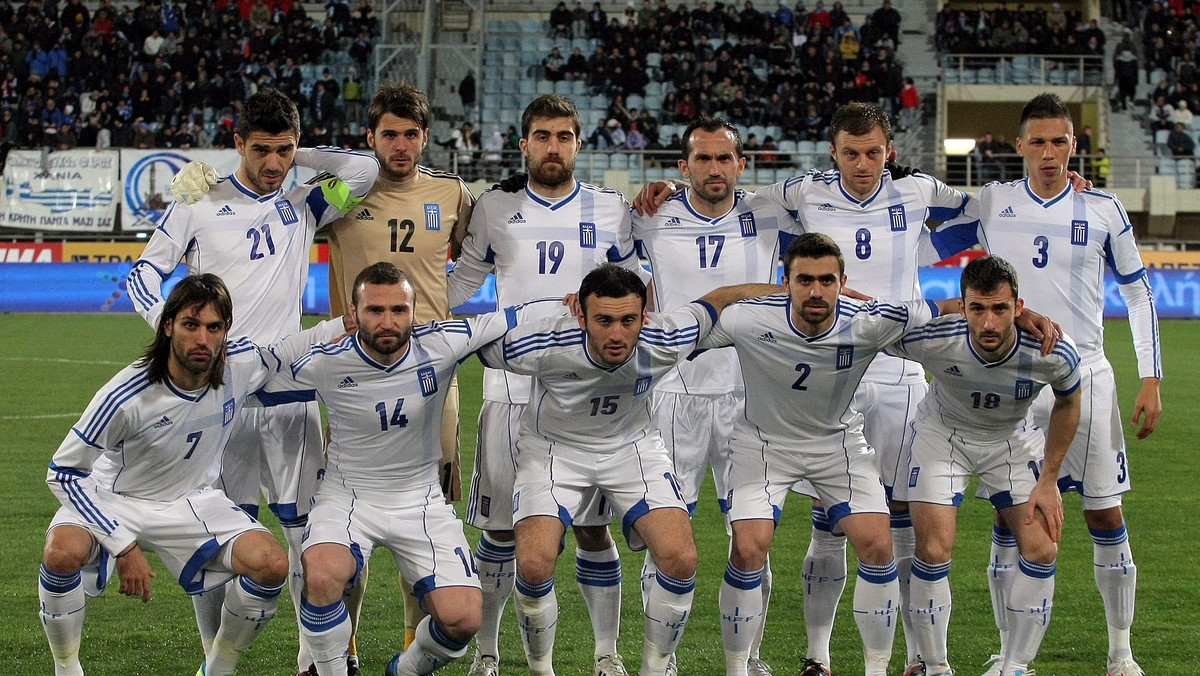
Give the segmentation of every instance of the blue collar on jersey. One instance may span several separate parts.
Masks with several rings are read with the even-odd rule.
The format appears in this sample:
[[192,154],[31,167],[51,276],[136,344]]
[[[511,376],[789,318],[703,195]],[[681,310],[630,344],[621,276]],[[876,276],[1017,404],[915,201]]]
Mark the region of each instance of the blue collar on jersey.
[[1030,180],[1028,176],[1023,179],[1023,185],[1029,197],[1044,208],[1048,208],[1064,198],[1073,191],[1073,185],[1069,180],[1064,190],[1054,197],[1048,200],[1044,200],[1035,194],[1030,187],[1029,182]]
[[867,199],[860,201],[851,195],[844,187],[841,180],[842,176],[840,170],[838,173],[838,188],[847,200],[859,206],[864,207],[870,204],[882,191],[885,180],[890,180],[890,175],[885,171],[881,177],[878,185],[874,193]]
[[553,203],[538,195],[532,191],[527,184],[525,190],[528,197],[537,203],[552,210],[556,210],[567,204],[575,198],[580,191],[580,184],[576,179],[573,191],[568,195],[558,201]]
[[793,304],[789,293],[789,295],[785,308],[789,328],[798,336],[810,343],[814,342],[831,334],[837,326],[840,318],[840,313],[841,299],[839,298],[833,312],[834,321],[826,331],[814,336],[809,336],[798,329],[793,322],[791,311]]
[[742,196],[742,192],[738,190],[734,189],[734,200],[729,210],[723,214],[711,218],[703,215],[696,211],[690,203],[691,187],[687,185],[680,193],[682,202],[690,213],[697,219],[706,223],[713,224],[723,219],[735,210]]
[[999,367],[1011,360],[1013,356],[1017,353],[1020,346],[1022,333],[1020,327],[1014,326],[1014,342],[1008,354],[1001,359],[994,362],[984,359],[977,351],[971,339],[969,328],[966,337],[969,350],[979,363],[989,369]]
[[266,195],[261,196],[241,183],[236,176],[236,174],[230,174],[229,178],[234,186],[241,192],[251,198],[259,202],[266,202],[274,200],[282,191],[282,187]]
[[384,365],[375,360],[366,353],[361,346],[357,331],[354,335],[353,344],[356,351],[363,361],[377,369],[389,373],[399,368],[403,365],[412,351],[413,345],[412,337],[410,336],[408,344],[406,345],[404,354],[396,362],[389,366]]

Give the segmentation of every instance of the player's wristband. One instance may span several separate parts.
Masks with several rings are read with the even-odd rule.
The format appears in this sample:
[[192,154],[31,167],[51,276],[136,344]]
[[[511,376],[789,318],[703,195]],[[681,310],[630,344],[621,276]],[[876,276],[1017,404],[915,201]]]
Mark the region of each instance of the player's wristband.
[[130,546],[123,552],[115,556],[115,558],[118,559],[125,557],[132,553],[135,549],[139,548],[139,543],[135,542]]

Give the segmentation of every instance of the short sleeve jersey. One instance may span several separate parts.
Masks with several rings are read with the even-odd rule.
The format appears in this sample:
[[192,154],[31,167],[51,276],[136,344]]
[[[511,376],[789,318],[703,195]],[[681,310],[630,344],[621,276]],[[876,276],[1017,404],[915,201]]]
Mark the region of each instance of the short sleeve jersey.
[[[917,173],[895,181],[885,170],[874,194],[860,200],[845,189],[837,169],[823,172],[813,172],[762,188],[756,192],[794,211],[805,231],[829,235],[839,246],[845,256],[847,285],[868,296],[889,301],[907,301],[922,298],[918,274],[925,220],[930,219],[944,221],[959,215],[968,201],[968,196],[929,176]],[[923,382],[924,374],[919,365],[882,355],[863,377],[869,382],[896,384]]]
[[650,394],[652,387],[681,360],[693,351],[699,338],[709,332],[717,313],[707,303],[695,302],[669,313],[655,313],[642,329],[633,353],[628,360],[616,367],[606,366],[593,359],[587,349],[585,335],[574,316],[529,323],[510,332],[503,341],[498,341],[479,352],[485,364],[532,376],[534,384],[522,422],[521,435],[533,435],[579,449],[601,453],[614,451],[639,441],[651,433]]
[[488,342],[496,340],[518,322],[515,308],[462,320],[451,320],[414,327],[406,353],[396,363],[386,366],[365,354],[357,333],[334,344],[318,345],[278,373],[256,396],[269,406],[315,395],[326,406],[330,433],[325,481],[336,481],[350,489],[382,494],[438,481],[436,468],[441,457],[440,429],[444,403],[453,377],[461,361]]
[[[619,192],[577,182],[570,195],[550,201],[527,189],[517,193],[489,190],[482,194],[473,211],[461,254],[449,276],[451,307],[465,302],[482,284],[488,273],[495,273],[498,305],[505,306],[575,292],[584,276],[599,264],[613,262],[636,272],[645,279],[649,278],[638,262],[630,232],[630,206]],[[484,378],[484,400],[521,404],[526,403],[529,395],[529,380],[510,373],[487,371]]]
[[[720,286],[748,283],[777,283],[779,258],[783,241],[800,232],[797,222],[785,209],[766,199],[741,190],[736,190],[732,209],[714,219],[699,214],[690,204],[691,188],[686,188],[667,199],[654,216],[644,217],[632,214],[632,233],[637,248],[650,262],[654,278],[652,287],[655,310],[671,311]],[[661,391],[689,394],[722,394],[741,389],[741,376],[735,351],[726,349],[706,351],[692,360],[682,362],[655,386]]]
[[1068,395],[1080,386],[1079,357],[1069,337],[1060,338],[1050,356],[1040,355],[1041,342],[1015,326],[1016,340],[1009,353],[998,361],[990,362],[981,357],[971,344],[967,320],[959,314],[937,318],[910,333],[887,349],[889,353],[915,360],[923,364],[933,375],[930,391],[918,407],[919,415],[938,421],[965,437],[976,440],[997,441],[1010,437],[1021,428],[1027,412],[1041,390],[1048,385],[1058,395]]
[[843,297],[839,298],[834,323],[824,333],[811,337],[800,332],[792,323],[790,298],[786,293],[738,302],[726,308],[710,335],[701,342],[701,347],[735,346],[746,383],[745,416],[736,422],[736,433],[782,444],[799,440],[821,440],[839,436],[848,430],[861,429],[863,416],[850,407],[856,388],[879,351],[937,314],[936,306],[922,300],[894,304],[878,301],[862,302]]

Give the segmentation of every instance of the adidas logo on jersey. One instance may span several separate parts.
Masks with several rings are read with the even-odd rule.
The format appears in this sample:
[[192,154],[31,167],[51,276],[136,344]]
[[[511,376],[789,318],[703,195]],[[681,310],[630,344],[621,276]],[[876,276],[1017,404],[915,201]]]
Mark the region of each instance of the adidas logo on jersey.
[[1016,216],[1012,206],[1009,206],[999,214],[999,217],[1008,218],[1015,218]]
[[963,375],[961,371],[956,364],[944,370],[944,372],[949,375],[961,377]]
[[163,415],[162,419],[157,423],[153,425],[153,429],[157,429],[172,425],[174,423],[165,415]]
[[233,209],[227,204],[215,214],[218,216],[229,216],[236,215]]
[[517,212],[508,220],[508,224],[522,224],[526,223],[526,222],[521,213]]
[[373,216],[370,214],[369,210],[365,209],[356,215],[354,220],[359,221],[369,221],[374,220]]
[[573,372],[569,372],[561,377],[565,380],[578,381],[583,379],[578,374]]
[[358,385],[351,377],[347,377],[337,385],[338,389],[341,389],[358,387]]
[[664,223],[664,227],[681,227],[683,224],[679,217],[673,217]]
[[758,340],[765,343],[778,344],[772,333],[769,331],[757,337],[757,341]]
[[831,212],[836,211],[836,208],[832,205],[828,203],[824,203],[818,207],[818,211],[822,211]]

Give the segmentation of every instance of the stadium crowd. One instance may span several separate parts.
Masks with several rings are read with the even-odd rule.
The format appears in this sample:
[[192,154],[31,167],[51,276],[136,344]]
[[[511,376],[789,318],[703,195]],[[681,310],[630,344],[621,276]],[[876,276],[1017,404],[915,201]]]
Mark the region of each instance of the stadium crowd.
[[1080,12],[1066,10],[1057,2],[1048,5],[1034,4],[1028,8],[1022,3],[1012,10],[1002,1],[990,10],[980,4],[976,10],[958,10],[947,4],[938,14],[936,20],[936,40],[939,51],[950,54],[1018,54],[1104,56],[1105,36],[1095,19],[1085,23]]
[[[803,0],[792,6],[783,1],[769,11],[759,10],[751,0],[742,5],[702,2],[691,8],[682,2],[673,8],[664,0],[643,0],[639,9],[630,1],[621,17],[607,15],[597,2],[588,12],[578,0],[572,12],[563,1],[550,13],[550,37],[588,37],[595,47],[587,56],[575,48],[569,55],[556,45],[534,73],[547,80],[585,80],[592,95],[605,95],[610,101],[605,121],[588,138],[590,149],[669,149],[679,143],[659,136],[659,124],[683,124],[701,114],[720,114],[737,125],[779,127],[781,137],[755,139],[764,145],[787,141],[827,141],[830,116],[839,106],[852,101],[878,103],[893,114],[899,114],[905,82],[895,56],[901,17],[888,0],[857,25],[837,1],[829,8],[820,0],[810,9]],[[638,111],[626,102],[631,95],[644,96],[651,81],[661,83],[665,96],[657,110]]]
[[[362,117],[363,85],[358,73],[371,55],[370,38],[379,32],[371,5],[363,0],[353,10],[347,0],[331,0],[326,5],[326,19],[318,24],[295,0],[188,0],[178,3],[145,0],[123,3],[101,0],[93,12],[80,0],[28,0],[16,7],[10,0],[0,0],[0,101],[3,144],[10,147],[233,147],[233,132],[242,102],[262,85],[277,86],[301,105],[306,141],[358,145],[362,134],[350,134]],[[304,70],[342,58],[350,59],[345,77],[338,81],[324,65],[320,77],[305,77]]]

